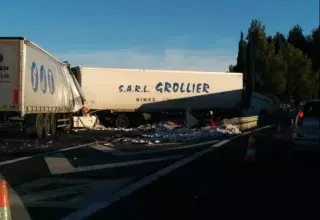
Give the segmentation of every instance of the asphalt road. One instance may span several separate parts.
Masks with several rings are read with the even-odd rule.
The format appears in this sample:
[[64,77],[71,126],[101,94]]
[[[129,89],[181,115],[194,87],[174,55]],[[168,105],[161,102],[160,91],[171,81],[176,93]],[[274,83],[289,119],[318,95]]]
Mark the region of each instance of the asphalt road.
[[[136,144],[111,144],[113,137],[110,133],[100,132],[87,132],[62,136],[58,136],[49,140],[30,140],[23,137],[7,137],[2,139],[0,170],[2,177],[7,181],[9,188],[9,197],[12,219],[60,219],[100,201],[106,201],[121,189],[146,177],[180,160],[210,147],[215,143],[219,143],[222,139],[171,144],[146,145]],[[116,132],[115,136],[119,136],[119,132]]]
[[274,140],[275,128],[259,132],[256,137],[256,146],[259,153],[256,163],[247,163],[243,161],[248,143],[248,136],[239,138],[179,169],[127,197],[92,216],[88,219],[179,219],[320,219],[318,210],[319,204],[318,200],[320,192],[320,152],[294,151],[292,145],[284,141],[278,141]]
[[[248,144],[248,136],[242,136],[228,142],[222,139],[218,140],[153,146],[129,145],[110,145],[110,140],[102,133],[94,136],[90,134],[57,138],[47,150],[31,151],[32,147],[23,149],[18,153],[3,151],[7,158],[0,160],[1,174],[10,186],[9,194],[10,206],[13,219],[72,219],[81,219],[85,214],[92,213],[88,219],[161,219],[165,218],[190,219],[218,219],[245,218],[259,219],[298,218],[307,219],[312,216],[317,219],[316,209],[318,205],[319,184],[320,152],[295,151],[287,141],[275,141],[276,127],[254,132],[256,140],[255,145],[257,151],[255,164],[243,162]],[[179,168],[164,176],[145,186],[146,180],[154,175],[204,151],[210,152]],[[8,143],[19,149],[18,144],[12,143]],[[35,153],[43,154],[34,158]],[[125,194],[131,190],[133,194]],[[100,210],[93,214],[93,210]],[[84,143],[88,145],[77,146]],[[7,145],[5,149],[10,149]]]

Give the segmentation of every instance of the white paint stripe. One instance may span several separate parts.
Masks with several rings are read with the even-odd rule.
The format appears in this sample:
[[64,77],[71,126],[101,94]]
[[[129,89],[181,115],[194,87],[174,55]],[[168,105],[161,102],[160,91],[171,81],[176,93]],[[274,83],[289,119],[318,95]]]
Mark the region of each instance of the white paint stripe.
[[[92,171],[101,169],[114,168],[128,166],[143,164],[145,163],[158,162],[169,160],[178,159],[184,156],[182,155],[172,155],[174,156],[169,156],[151,159],[139,160],[131,161],[127,161],[123,162],[113,163],[98,165],[87,166],[77,167],[72,170],[65,172],[62,171],[58,174],[63,174],[81,172]],[[55,175],[57,174],[53,174],[51,175]]]
[[0,162],[0,166],[8,164],[10,164],[26,160],[31,159],[38,157],[45,156],[58,153],[61,152],[67,151],[84,147],[89,146],[98,142],[91,142],[93,143],[89,143],[75,146],[61,149],[49,152],[38,154],[30,156],[22,157],[16,159]]
[[[122,189],[114,194],[112,198],[103,202],[97,202],[89,206],[85,209],[77,211],[61,219],[62,220],[80,220],[85,219],[95,213],[110,206],[112,204],[118,201],[124,197],[129,195],[145,186],[150,184],[158,179],[163,176],[168,174],[174,170],[179,168],[199,158],[204,155],[213,151],[217,148],[222,146],[227,143],[239,137],[244,136],[251,133],[251,131],[240,134],[240,135],[233,137],[228,140],[224,140],[212,146],[183,159],[172,164],[167,167],[140,180]],[[257,131],[269,128],[275,125],[272,125],[264,127],[254,130]]]
[[130,156],[144,154],[151,154],[165,152],[169,151],[185,149],[199,147],[217,143],[218,142],[222,140],[212,140],[214,141],[209,141],[200,143],[183,146],[177,147],[163,148],[161,149],[147,150],[135,152],[125,152],[108,147],[100,145],[91,145],[90,147],[103,152],[111,153],[117,156]]
[[91,145],[90,147],[96,150],[106,153],[112,153],[112,154],[117,156],[121,156],[124,154],[121,151],[117,150],[114,148],[113,148],[99,144],[93,144],[95,145]]
[[57,153],[59,154],[55,154],[47,156],[44,158],[49,169],[52,175],[64,173],[73,172],[75,168],[74,167],[69,161],[62,153]]

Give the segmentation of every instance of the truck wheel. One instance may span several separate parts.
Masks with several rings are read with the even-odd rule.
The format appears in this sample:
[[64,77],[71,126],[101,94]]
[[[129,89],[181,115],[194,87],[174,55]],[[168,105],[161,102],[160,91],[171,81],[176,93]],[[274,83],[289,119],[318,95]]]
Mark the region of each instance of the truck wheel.
[[36,135],[39,139],[40,138],[43,136],[44,128],[44,116],[42,114],[38,114],[36,117]]
[[43,128],[44,126],[43,131],[44,137],[48,138],[50,136],[51,126],[50,116],[47,114],[44,116]]
[[57,124],[56,117],[53,113],[50,118],[50,124],[51,124],[50,128],[51,128],[50,132],[53,137],[56,133],[57,129]]
[[118,115],[115,121],[115,126],[118,128],[125,128],[129,127],[129,123],[130,125],[129,121],[128,117],[127,117],[124,115]]

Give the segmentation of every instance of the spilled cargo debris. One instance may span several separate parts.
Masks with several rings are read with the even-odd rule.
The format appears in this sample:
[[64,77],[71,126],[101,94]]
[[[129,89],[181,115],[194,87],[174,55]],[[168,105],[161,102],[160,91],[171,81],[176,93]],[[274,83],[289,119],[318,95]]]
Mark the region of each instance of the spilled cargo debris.
[[10,138],[4,138],[0,143],[0,151],[4,153],[14,154],[20,152],[40,152],[59,149],[70,146],[80,144],[84,142],[103,141],[112,145],[127,144],[143,144],[149,145],[163,143],[172,143],[210,139],[210,140],[222,137],[235,135],[241,133],[239,129],[235,126],[230,124],[219,126],[213,128],[209,126],[191,129],[186,128],[171,122],[162,122],[164,123],[143,125],[133,128],[123,129],[104,127],[98,123],[94,130],[76,129],[69,134],[62,135],[49,140],[45,139]]

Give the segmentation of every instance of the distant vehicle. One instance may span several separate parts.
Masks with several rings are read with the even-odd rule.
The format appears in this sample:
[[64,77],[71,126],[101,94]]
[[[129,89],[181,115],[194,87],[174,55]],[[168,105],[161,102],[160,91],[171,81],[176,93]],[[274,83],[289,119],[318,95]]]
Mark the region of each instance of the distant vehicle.
[[77,82],[68,69],[68,65],[59,61],[47,52],[27,39],[22,37],[0,37],[0,129],[5,130],[15,128],[26,131],[30,135],[34,135],[38,137],[54,135],[58,127],[64,130],[71,130],[73,123],[72,115],[83,107],[83,100],[80,94]]
[[296,117],[293,133],[292,139],[295,144],[314,144],[319,145],[320,143],[320,99],[315,99],[310,101],[305,104],[304,105]]

